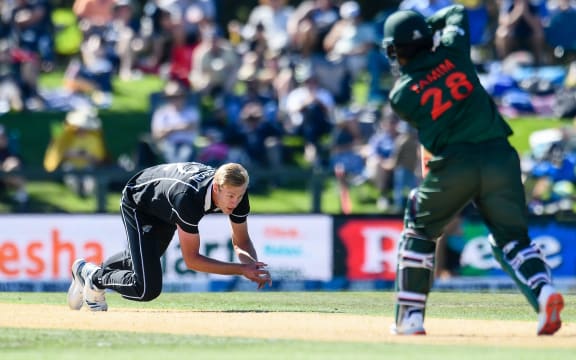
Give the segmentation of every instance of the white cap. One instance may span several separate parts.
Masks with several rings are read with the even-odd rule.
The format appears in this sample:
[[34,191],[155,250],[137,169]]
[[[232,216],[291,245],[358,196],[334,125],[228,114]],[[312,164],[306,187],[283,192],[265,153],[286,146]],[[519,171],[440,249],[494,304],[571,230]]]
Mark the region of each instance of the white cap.
[[96,130],[101,128],[101,121],[97,114],[96,110],[92,108],[81,108],[68,112],[66,116],[66,122],[70,125],[74,126],[78,128],[89,130]]
[[349,19],[357,17],[360,15],[360,8],[359,4],[355,1],[345,1],[340,7],[340,16],[344,19]]

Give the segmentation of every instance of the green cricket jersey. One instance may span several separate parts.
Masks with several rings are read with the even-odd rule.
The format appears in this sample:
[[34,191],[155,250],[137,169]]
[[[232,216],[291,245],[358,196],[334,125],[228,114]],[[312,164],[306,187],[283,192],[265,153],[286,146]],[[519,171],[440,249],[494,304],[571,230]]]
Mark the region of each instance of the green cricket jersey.
[[446,145],[458,143],[477,143],[496,138],[506,138],[512,134],[512,130],[499,113],[495,104],[480,82],[473,63],[470,58],[470,46],[468,17],[464,7],[459,4],[441,10],[427,20],[433,32],[441,30],[441,41],[434,52],[423,52],[400,69],[402,74],[395,84],[390,94],[391,105],[398,115],[418,129],[420,141],[428,151],[434,154],[440,154]]
[[[391,106],[402,117],[419,130],[420,141],[434,156],[427,162],[428,172],[406,205],[404,234],[399,247],[399,260],[396,287],[398,292],[396,312],[396,324],[410,308],[423,308],[434,279],[434,265],[424,266],[413,259],[434,258],[436,248],[435,243],[445,230],[448,223],[472,202],[490,232],[495,258],[512,277],[536,312],[540,311],[538,299],[538,287],[550,281],[548,267],[531,243],[528,228],[525,194],[521,178],[519,155],[506,138],[513,133],[489,95],[481,85],[470,57],[470,46],[467,14],[460,4],[439,11],[427,20],[433,31],[442,30],[441,40],[435,51],[422,53],[400,69],[402,73],[390,95]],[[412,34],[403,30],[410,27],[393,28],[394,22],[387,23],[391,30],[402,29],[403,38],[420,39],[422,34],[417,26]],[[400,15],[397,26],[405,25],[402,20],[421,25],[423,19]],[[390,32],[394,35],[400,35],[395,31]]]

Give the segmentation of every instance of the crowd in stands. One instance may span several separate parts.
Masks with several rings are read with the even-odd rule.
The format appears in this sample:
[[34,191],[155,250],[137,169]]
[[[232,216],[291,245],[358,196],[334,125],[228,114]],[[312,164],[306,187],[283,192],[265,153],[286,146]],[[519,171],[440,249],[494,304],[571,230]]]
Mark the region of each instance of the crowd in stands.
[[[420,176],[419,148],[416,134],[404,121],[395,117],[387,106],[387,92],[393,79],[388,62],[380,49],[382,26],[387,16],[396,9],[414,9],[427,16],[450,4],[461,2],[469,12],[472,56],[477,65],[481,80],[507,116],[536,115],[572,118],[576,115],[576,30],[576,2],[572,0],[405,0],[376,14],[366,14],[358,2],[333,0],[303,0],[294,5],[286,0],[260,0],[244,19],[235,19],[225,24],[219,23],[217,2],[210,0],[150,0],[140,3],[130,0],[75,0],[72,9],[75,22],[67,25],[79,33],[77,54],[67,57],[62,92],[46,91],[38,87],[38,78],[43,71],[53,69],[59,57],[57,39],[63,28],[55,25],[54,10],[49,0],[0,1],[0,112],[30,110],[58,110],[72,114],[82,113],[85,119],[94,111],[109,107],[114,100],[113,78],[130,82],[147,73],[165,80],[164,92],[150,95],[150,134],[141,138],[136,157],[136,167],[155,163],[200,160],[216,166],[227,161],[236,161],[259,168],[276,169],[294,161],[294,147],[286,145],[295,139],[302,144],[304,165],[328,170],[343,169],[347,180],[353,184],[371,182],[379,191],[378,205],[381,210],[396,213],[401,211],[407,191],[417,183]],[[574,150],[562,142],[551,147],[549,156],[533,157],[526,178],[560,178],[575,185],[574,163],[566,164],[574,155]],[[573,169],[568,180],[556,174],[559,162]],[[530,194],[530,201],[541,200],[543,195],[536,190]],[[356,84],[363,84],[367,90],[362,95],[354,91]],[[88,190],[75,184],[80,194]],[[58,167],[68,163],[60,158]]]

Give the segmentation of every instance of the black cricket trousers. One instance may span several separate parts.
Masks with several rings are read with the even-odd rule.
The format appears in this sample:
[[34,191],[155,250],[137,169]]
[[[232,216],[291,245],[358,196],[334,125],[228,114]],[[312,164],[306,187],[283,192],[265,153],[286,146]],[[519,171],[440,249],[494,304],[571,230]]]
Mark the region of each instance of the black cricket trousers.
[[149,301],[158,297],[162,290],[162,271],[161,258],[173,237],[176,229],[175,225],[167,223],[149,215],[137,211],[135,207],[123,200],[121,204],[121,213],[127,237],[127,248],[105,260],[102,266],[102,284],[105,288],[114,290],[127,299],[137,301]]

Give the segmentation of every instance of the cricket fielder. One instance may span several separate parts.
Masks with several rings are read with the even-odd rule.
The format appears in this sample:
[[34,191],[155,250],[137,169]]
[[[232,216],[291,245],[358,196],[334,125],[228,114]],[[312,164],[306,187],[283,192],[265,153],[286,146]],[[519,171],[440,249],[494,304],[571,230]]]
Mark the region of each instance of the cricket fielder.
[[512,132],[489,95],[481,85],[470,57],[470,44],[467,13],[462,5],[455,5],[443,9],[427,19],[415,11],[398,11],[390,15],[384,25],[383,46],[392,64],[396,65],[399,76],[389,96],[390,103],[395,112],[418,130],[420,141],[426,150],[433,155],[426,165],[428,172],[419,186],[410,195],[405,211],[403,235],[399,245],[394,332],[402,335],[425,334],[424,322],[426,302],[433,283],[436,242],[451,219],[459,213],[468,203],[473,202],[491,233],[490,238],[495,257],[505,271],[511,276],[538,316],[537,335],[553,335],[561,326],[560,312],[563,307],[563,296],[553,288],[550,271],[540,251],[532,244],[528,234],[527,213],[518,153],[507,141]]
[[[177,232],[184,262],[188,268],[197,271],[225,275],[241,275],[257,284],[259,289],[272,282],[266,263],[259,261],[248,231],[247,218],[251,209],[248,195],[249,177],[247,170],[240,164],[228,163],[215,168],[197,162],[163,164],[143,169],[131,178],[123,189],[121,204],[121,212],[127,239],[126,249],[110,257],[100,266],[78,258],[72,265],[72,280],[67,296],[69,307],[75,311],[85,306],[92,311],[107,311],[108,307],[105,297],[105,289],[112,289],[126,299],[136,301],[151,301],[158,297],[162,290],[162,271],[161,258]],[[231,240],[239,263],[225,262],[203,255],[200,250],[199,222],[206,214],[221,213],[228,215],[231,229]]]

